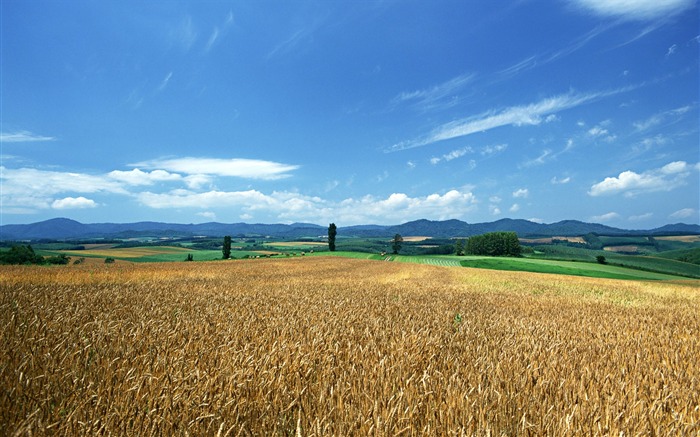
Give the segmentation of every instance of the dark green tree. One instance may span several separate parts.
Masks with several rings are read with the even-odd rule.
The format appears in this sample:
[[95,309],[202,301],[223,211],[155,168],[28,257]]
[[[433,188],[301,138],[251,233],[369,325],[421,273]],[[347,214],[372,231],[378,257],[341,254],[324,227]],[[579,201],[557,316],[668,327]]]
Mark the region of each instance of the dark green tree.
[[393,254],[398,254],[401,249],[403,241],[403,239],[401,235],[396,233],[393,239],[392,246]]
[[31,246],[16,245],[11,247],[10,251],[0,251],[0,264],[43,264],[45,259],[41,256],[36,254]]
[[330,223],[328,229],[328,239],[329,251],[335,251],[336,247],[335,240],[336,242],[337,229],[336,225],[334,223]]
[[225,236],[224,239],[222,251],[223,257],[223,259],[229,259],[231,255],[231,236]]
[[462,256],[465,255],[465,245],[464,240],[460,239],[457,239],[454,246],[454,254],[458,256]]
[[516,232],[494,232],[470,237],[465,248],[465,252],[474,255],[499,256],[508,256],[517,257],[521,256],[522,250]]
[[607,264],[607,262],[605,256],[601,255],[597,255],[596,258],[597,263],[602,264]]

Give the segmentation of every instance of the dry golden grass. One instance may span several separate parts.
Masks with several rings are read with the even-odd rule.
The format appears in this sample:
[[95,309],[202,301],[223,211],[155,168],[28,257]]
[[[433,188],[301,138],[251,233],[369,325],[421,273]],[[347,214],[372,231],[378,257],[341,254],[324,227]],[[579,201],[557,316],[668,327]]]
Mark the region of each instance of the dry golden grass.
[[0,323],[2,335],[0,362],[0,429],[7,435],[315,435],[635,435],[697,435],[700,431],[700,302],[697,281],[674,283],[619,281],[322,257],[226,262],[78,266],[74,268],[0,267]]
[[169,246],[143,246],[145,247],[123,248],[96,248],[84,251],[64,250],[59,252],[72,257],[79,257],[87,254],[91,256],[129,258],[137,258],[156,255],[174,253],[186,253],[191,252],[191,249],[181,247]]
[[700,235],[684,235],[682,236],[672,236],[654,237],[658,240],[677,241],[678,241],[690,243],[695,242],[700,242]]

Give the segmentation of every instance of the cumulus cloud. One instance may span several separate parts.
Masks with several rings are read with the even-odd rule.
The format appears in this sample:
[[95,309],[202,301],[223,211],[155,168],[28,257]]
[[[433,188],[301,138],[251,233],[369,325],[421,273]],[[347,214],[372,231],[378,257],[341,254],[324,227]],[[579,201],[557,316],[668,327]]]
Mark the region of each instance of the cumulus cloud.
[[267,180],[275,180],[289,177],[291,172],[298,169],[299,165],[291,165],[270,161],[250,159],[228,159],[186,157],[182,158],[160,159],[133,164],[134,167],[141,167],[151,169],[163,169],[168,171],[193,175],[210,175]]
[[516,203],[510,207],[509,211],[513,213],[518,212],[520,209],[520,205]]
[[125,171],[115,170],[107,174],[109,178],[126,183],[126,184],[135,186],[144,185],[152,185],[157,182],[168,181],[176,181],[182,179],[181,175],[172,173],[162,170],[154,170],[150,172],[145,172],[137,168],[130,171]]
[[526,188],[520,188],[513,192],[512,195],[515,198],[527,198],[529,195],[529,190]]
[[593,222],[605,222],[615,220],[620,218],[619,214],[615,212],[610,212],[604,214],[591,217],[590,220]]
[[337,221],[347,225],[383,221],[390,217],[397,223],[422,218],[441,220],[457,217],[461,217],[475,207],[476,199],[472,193],[454,190],[441,194],[434,193],[424,197],[412,197],[402,193],[394,193],[385,198],[379,198],[369,195],[359,198],[348,198],[338,202],[329,201],[321,198],[288,191],[275,191],[268,195],[257,190],[237,191],[211,191],[200,193],[187,190],[174,190],[167,193],[157,193],[145,192],[137,195],[138,201],[145,206],[158,209],[173,208],[198,208],[207,209],[223,207],[237,208],[241,215],[253,216],[257,212],[274,215],[281,220]]
[[51,205],[52,208],[61,210],[66,209],[78,209],[93,208],[97,207],[97,203],[90,199],[81,196],[76,198],[72,197],[67,197],[62,199],[58,199],[54,201]]
[[588,193],[590,196],[597,196],[617,194],[621,193],[628,197],[632,197],[639,194],[663,191],[670,191],[680,186],[685,185],[688,177],[693,169],[697,169],[697,166],[692,166],[683,161],[675,161],[657,169],[652,169],[642,173],[637,173],[633,171],[625,171],[621,173],[616,177],[608,177],[592,186]]
[[572,3],[584,9],[601,16],[626,19],[631,20],[652,20],[662,18],[680,13],[694,6],[695,0],[572,0]]

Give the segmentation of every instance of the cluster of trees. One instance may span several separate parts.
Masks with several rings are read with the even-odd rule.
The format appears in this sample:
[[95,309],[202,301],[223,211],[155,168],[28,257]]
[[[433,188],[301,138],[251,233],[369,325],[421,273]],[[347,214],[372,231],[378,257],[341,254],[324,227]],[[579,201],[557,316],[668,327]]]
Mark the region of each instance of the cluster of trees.
[[36,264],[40,265],[45,264],[67,264],[70,262],[70,258],[63,254],[57,256],[45,257],[36,254],[31,246],[32,245],[17,245],[11,247],[9,251],[0,251],[0,264],[14,264],[18,265],[27,264]]
[[458,240],[455,246],[455,254],[461,255],[504,256],[519,257],[522,253],[522,249],[517,236],[516,232],[493,232],[471,237],[467,240]]

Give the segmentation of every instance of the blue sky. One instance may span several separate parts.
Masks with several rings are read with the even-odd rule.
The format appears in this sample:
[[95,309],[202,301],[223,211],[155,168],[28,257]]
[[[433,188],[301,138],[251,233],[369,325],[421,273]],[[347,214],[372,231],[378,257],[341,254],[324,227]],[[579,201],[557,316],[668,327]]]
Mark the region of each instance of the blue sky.
[[459,219],[472,223],[516,217],[546,223],[574,219],[633,229],[648,229],[672,222],[700,223],[700,16],[697,0],[343,1],[153,1],[46,1],[6,0],[1,3],[1,224],[26,223],[64,216],[88,223],[156,220],[183,223],[217,222],[376,224],[395,224],[417,219]]

